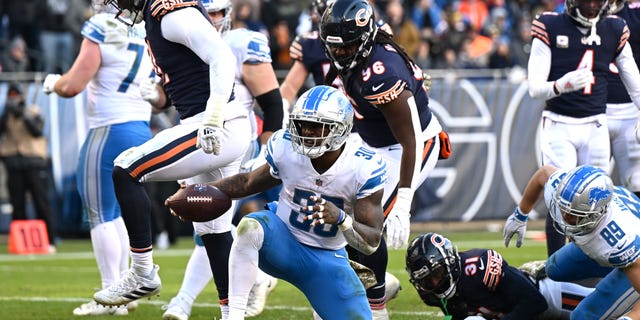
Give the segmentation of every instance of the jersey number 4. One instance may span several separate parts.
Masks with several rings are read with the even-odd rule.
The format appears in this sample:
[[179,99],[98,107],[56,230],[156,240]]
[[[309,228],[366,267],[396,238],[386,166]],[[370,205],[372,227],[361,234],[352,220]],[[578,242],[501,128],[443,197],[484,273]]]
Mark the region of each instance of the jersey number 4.
[[[587,69],[593,71],[594,59],[594,51],[591,49],[587,49],[584,53],[576,69],[576,70],[583,69]],[[586,96],[592,93],[592,87],[594,83],[595,85],[595,76],[593,76],[590,82],[584,87],[583,92]]]

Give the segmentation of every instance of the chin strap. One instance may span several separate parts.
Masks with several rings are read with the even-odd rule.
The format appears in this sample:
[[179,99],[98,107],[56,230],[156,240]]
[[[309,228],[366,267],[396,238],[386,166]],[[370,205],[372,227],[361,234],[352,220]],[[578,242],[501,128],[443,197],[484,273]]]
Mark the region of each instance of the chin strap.
[[591,19],[591,29],[590,34],[586,39],[586,43],[587,45],[591,45],[594,43],[599,46],[601,44],[601,40],[600,36],[597,35],[596,29],[596,25],[599,19],[598,16],[597,18]]

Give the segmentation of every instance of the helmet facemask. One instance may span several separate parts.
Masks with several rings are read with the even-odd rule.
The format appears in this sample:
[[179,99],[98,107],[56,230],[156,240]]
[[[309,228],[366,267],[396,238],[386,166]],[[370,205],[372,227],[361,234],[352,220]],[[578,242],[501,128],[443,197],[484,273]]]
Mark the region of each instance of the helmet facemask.
[[144,18],[144,9],[148,0],[104,0],[104,5],[110,5],[116,8],[118,11],[116,15],[116,19],[130,26],[142,22]]
[[373,48],[375,36],[377,32],[377,27],[374,22],[375,18],[371,7],[365,0],[352,2],[347,0],[339,0],[329,5],[322,17],[320,25],[320,34],[324,47],[326,53],[336,68],[340,71],[350,69],[365,61],[370,54]]
[[231,15],[233,10],[232,3],[228,0],[202,0],[203,4],[206,10],[209,14],[217,12],[223,12],[223,18],[212,21],[213,26],[222,34],[232,29],[231,28]]
[[607,212],[611,201],[613,197],[613,185],[610,178],[600,169],[589,166],[580,166],[570,171],[561,181],[552,200],[550,211],[555,222],[555,226],[558,231],[569,236],[579,236],[589,233],[596,228]]
[[414,239],[407,249],[406,264],[406,268],[409,275],[410,281],[419,292],[428,293],[432,294],[440,299],[449,299],[455,295],[457,287],[457,282],[460,276],[460,259],[457,250],[450,240],[438,234],[433,233],[429,233]]
[[292,148],[298,153],[313,159],[322,156],[325,152],[338,150],[346,141],[353,125],[353,110],[347,98],[337,89],[327,86],[316,86],[304,93],[297,101],[290,114],[288,128],[291,135]]

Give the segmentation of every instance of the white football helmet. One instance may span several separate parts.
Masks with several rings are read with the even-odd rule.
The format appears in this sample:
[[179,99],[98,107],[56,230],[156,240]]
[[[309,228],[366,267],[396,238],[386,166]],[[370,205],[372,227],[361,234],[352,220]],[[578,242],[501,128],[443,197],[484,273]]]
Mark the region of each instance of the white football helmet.
[[216,21],[212,21],[214,26],[221,33],[231,30],[231,14],[233,9],[232,4],[230,0],[202,0],[204,7],[208,13],[223,11],[224,15],[222,19]]
[[126,24],[131,26],[138,23],[142,22],[144,18],[144,10],[148,1],[149,0],[104,0],[104,5],[110,5],[116,8],[118,11],[116,15],[116,18]]
[[568,236],[577,236],[586,234],[590,232],[595,228],[605,215],[613,198],[613,184],[611,179],[602,169],[587,165],[583,165],[570,170],[564,177],[557,186],[555,194],[551,202],[552,206],[550,209],[551,215],[556,223],[556,228],[562,233]]
[[[346,141],[353,125],[353,111],[352,106],[347,97],[339,90],[333,87],[321,85],[312,88],[303,93],[294,106],[289,116],[289,121],[288,128],[292,138],[292,144],[295,151],[311,158],[316,158],[324,154],[325,152],[338,150]],[[301,125],[305,122],[311,122],[323,125],[323,133],[321,137],[305,136]]]

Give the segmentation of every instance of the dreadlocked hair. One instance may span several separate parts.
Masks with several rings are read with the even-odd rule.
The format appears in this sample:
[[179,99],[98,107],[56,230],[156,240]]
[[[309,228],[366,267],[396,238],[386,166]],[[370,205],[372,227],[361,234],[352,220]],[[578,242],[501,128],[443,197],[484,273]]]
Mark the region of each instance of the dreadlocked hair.
[[[393,40],[393,36],[381,28],[378,28],[373,41],[375,45],[375,43],[392,46],[404,60],[405,64],[409,70],[413,71],[415,64],[406,52],[404,48],[398,44]],[[330,86],[338,75],[339,73],[337,69],[333,63],[331,63],[330,68],[324,80],[324,85]],[[371,56],[370,54],[365,61],[367,64]]]

